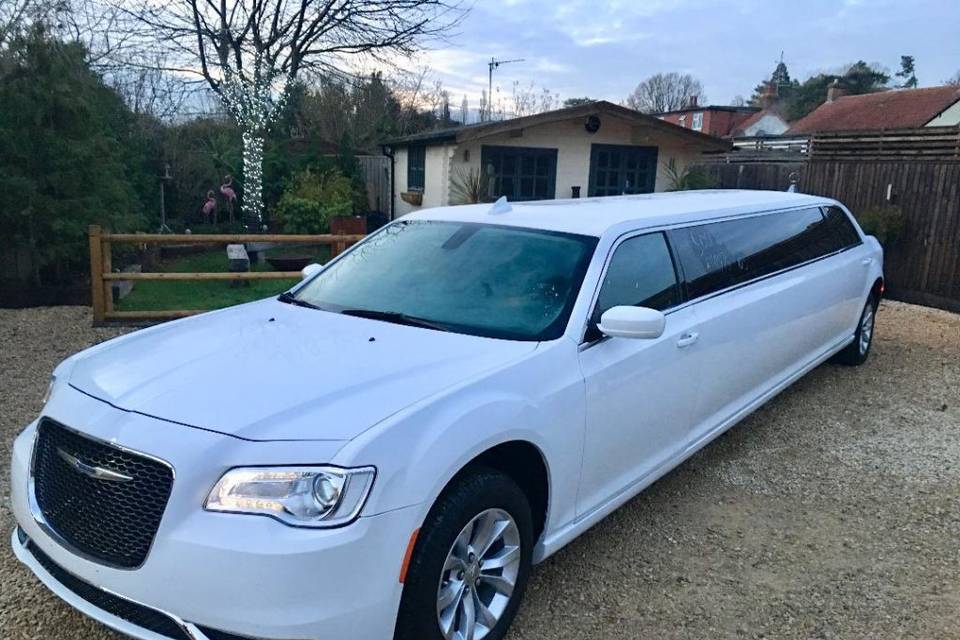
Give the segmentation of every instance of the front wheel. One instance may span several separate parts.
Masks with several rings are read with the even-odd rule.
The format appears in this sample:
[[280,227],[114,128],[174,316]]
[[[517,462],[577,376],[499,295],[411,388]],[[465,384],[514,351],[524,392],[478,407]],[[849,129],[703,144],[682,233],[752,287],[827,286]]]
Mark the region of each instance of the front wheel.
[[406,575],[394,640],[499,640],[503,638],[518,609],[530,572],[533,541],[533,528],[531,510],[526,496],[513,480],[498,471],[479,469],[460,477],[443,493],[428,515],[420,531]]
[[850,366],[860,366],[866,361],[870,351],[874,334],[876,312],[878,303],[873,296],[867,302],[862,312],[858,326],[852,341],[848,346],[838,353],[835,359],[838,363]]

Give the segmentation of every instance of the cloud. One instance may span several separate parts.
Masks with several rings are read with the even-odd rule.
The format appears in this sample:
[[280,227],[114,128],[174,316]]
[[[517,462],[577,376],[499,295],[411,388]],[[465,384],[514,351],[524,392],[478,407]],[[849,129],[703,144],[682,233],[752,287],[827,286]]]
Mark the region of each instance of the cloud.
[[502,59],[524,58],[525,62],[501,66],[494,74],[494,84],[507,94],[514,82],[550,89],[563,97],[586,96],[620,101],[643,79],[657,72],[680,71],[698,76],[714,103],[725,104],[736,94],[749,95],[756,84],[769,75],[783,51],[792,75],[801,80],[820,69],[831,68],[860,59],[879,62],[896,69],[901,54],[916,55],[918,78],[928,86],[956,73],[960,63],[960,38],[956,38],[956,25],[960,23],[960,3],[955,0],[916,0],[910,4],[888,0],[807,0],[800,2],[677,0],[478,0],[449,44],[420,55],[416,62],[429,65],[455,97],[466,93],[474,102],[487,85],[487,64],[491,57]]

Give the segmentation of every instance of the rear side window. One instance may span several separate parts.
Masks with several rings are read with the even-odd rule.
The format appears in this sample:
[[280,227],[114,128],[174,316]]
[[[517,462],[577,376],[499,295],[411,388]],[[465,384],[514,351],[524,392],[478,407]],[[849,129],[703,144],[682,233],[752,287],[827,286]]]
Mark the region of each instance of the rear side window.
[[759,216],[678,229],[669,232],[671,241],[683,267],[690,299],[699,297],[785,269],[832,252],[827,225],[820,208],[771,213]]
[[831,206],[824,209],[824,213],[834,249],[839,250],[858,245],[862,242],[859,234],[847,214],[839,207],[835,206]]
[[641,306],[661,310],[677,305],[680,301],[679,285],[670,251],[663,233],[653,233],[624,240],[616,249],[612,257],[602,284],[592,319],[596,324],[605,311],[615,306]]

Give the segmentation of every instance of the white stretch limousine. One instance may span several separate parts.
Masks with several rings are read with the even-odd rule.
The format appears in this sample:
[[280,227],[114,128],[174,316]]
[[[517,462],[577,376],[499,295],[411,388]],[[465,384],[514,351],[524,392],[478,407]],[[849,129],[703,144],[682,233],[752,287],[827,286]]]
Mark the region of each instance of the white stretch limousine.
[[882,251],[841,204],[829,199],[775,192],[706,191],[611,198],[437,208],[396,220],[323,267],[308,267],[303,282],[280,296],[134,332],[79,353],[56,367],[41,415],[14,441],[11,501],[18,525],[11,540],[16,554],[52,591],[83,612],[124,633],[146,640],[337,639],[368,640],[496,640],[503,637],[519,605],[532,565],[549,556],[811,369],[830,358],[861,365],[869,354],[877,305],[883,292]]

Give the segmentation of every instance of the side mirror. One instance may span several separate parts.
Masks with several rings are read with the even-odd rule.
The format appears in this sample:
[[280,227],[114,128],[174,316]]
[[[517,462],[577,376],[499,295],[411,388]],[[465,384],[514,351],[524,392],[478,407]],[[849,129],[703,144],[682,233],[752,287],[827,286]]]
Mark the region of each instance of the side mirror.
[[645,307],[623,306],[615,306],[603,313],[598,328],[606,336],[640,339],[651,339],[660,337],[664,333],[666,318],[662,312]]
[[308,279],[314,275],[322,269],[323,265],[316,263],[311,263],[304,267],[301,271],[301,279],[304,280]]

